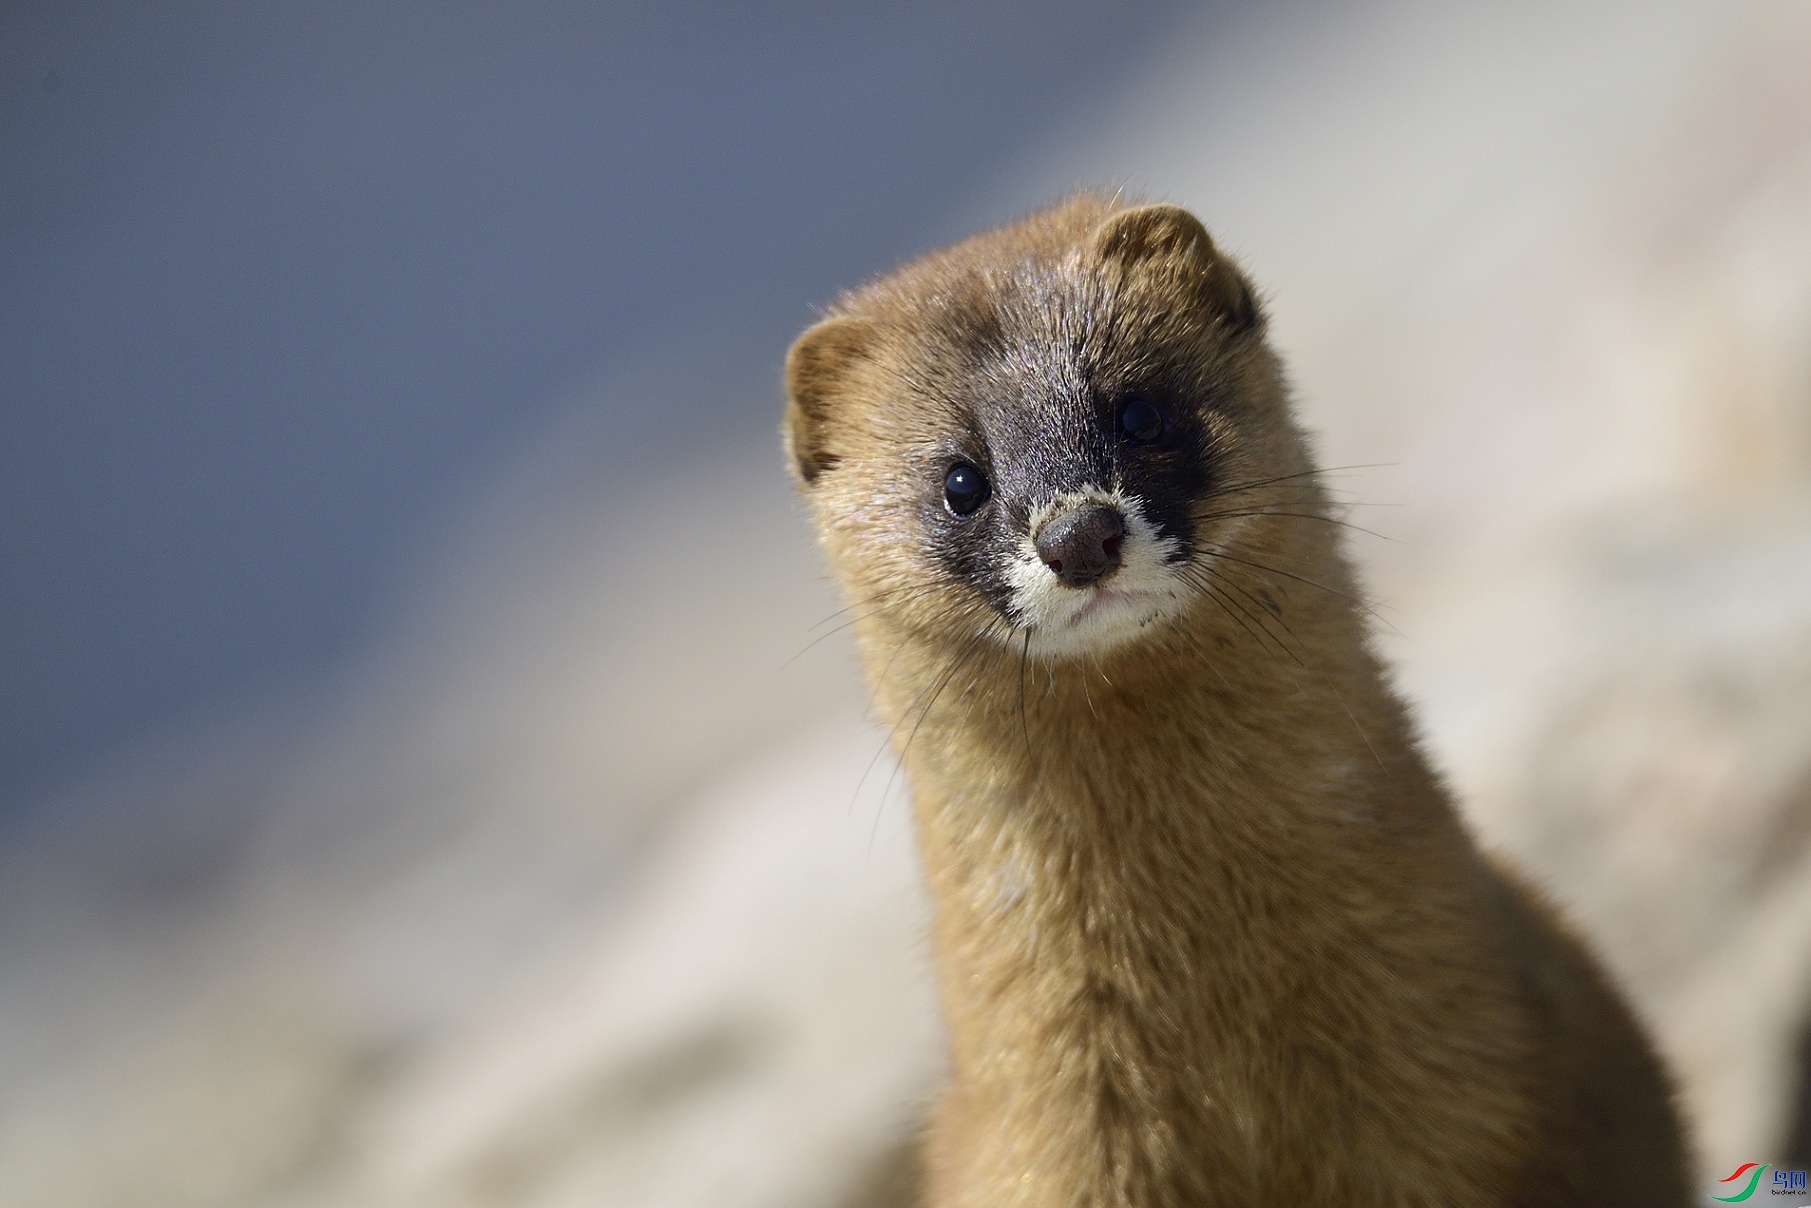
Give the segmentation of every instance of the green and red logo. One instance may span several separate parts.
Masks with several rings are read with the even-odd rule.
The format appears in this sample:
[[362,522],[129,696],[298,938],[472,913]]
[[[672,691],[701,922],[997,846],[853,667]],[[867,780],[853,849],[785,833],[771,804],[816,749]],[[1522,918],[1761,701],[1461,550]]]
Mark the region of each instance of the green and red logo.
[[[1721,1184],[1742,1186],[1740,1191],[1726,1196],[1711,1196],[1714,1200],[1733,1203],[1747,1201],[1755,1194],[1761,1178],[1769,1168],[1768,1164],[1752,1163],[1741,1164],[1731,1175],[1717,1181]],[[1774,1172],[1772,1194],[1788,1194],[1807,1191],[1807,1172],[1800,1170],[1789,1171],[1781,1169]],[[1745,1178],[1745,1184],[1740,1182]]]
[[1762,1175],[1767,1168],[1767,1164],[1745,1163],[1730,1175],[1718,1182],[1722,1184],[1731,1184],[1745,1175],[1749,1176],[1746,1186],[1738,1193],[1730,1196],[1715,1196],[1711,1198],[1724,1202],[1738,1202],[1748,1200],[1754,1193]]

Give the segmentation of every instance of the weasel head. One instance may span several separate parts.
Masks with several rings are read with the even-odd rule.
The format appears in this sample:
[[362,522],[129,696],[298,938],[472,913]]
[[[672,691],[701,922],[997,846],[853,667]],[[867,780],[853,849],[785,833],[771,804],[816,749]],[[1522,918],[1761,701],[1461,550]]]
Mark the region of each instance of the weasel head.
[[1169,204],[1125,208],[1084,194],[1014,226],[980,236],[911,264],[847,297],[794,345],[788,360],[787,451],[855,612],[934,641],[996,640],[1050,659],[1100,654],[1153,639],[1225,588],[1216,583],[1256,515],[1313,492],[1304,445],[1289,418],[1277,364],[1263,340],[1264,319],[1246,280],[1193,216]]

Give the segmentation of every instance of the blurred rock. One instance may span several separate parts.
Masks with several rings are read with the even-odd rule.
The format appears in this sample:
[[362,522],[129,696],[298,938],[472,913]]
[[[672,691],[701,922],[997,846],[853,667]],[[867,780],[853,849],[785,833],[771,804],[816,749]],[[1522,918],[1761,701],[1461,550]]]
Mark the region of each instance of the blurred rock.
[[346,1185],[331,1179],[319,1202],[400,1205],[546,1205],[656,1202],[834,1206],[911,1134],[919,1100],[938,1070],[938,1038],[922,944],[924,921],[905,801],[882,799],[891,764],[883,758],[860,797],[852,797],[883,736],[840,724],[774,751],[692,804],[637,871],[629,893],[580,927],[558,965],[510,992],[383,1090],[358,1124]]

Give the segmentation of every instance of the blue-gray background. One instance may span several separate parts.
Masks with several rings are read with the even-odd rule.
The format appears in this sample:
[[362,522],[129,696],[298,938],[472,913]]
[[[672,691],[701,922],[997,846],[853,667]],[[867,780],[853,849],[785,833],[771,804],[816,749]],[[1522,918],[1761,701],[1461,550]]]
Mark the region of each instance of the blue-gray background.
[[58,781],[188,718],[330,673],[370,640],[417,561],[479,482],[605,366],[680,331],[724,331],[743,384],[710,410],[622,409],[605,471],[637,477],[704,443],[744,441],[775,424],[778,356],[816,303],[898,257],[952,236],[949,205],[1004,155],[1108,96],[1178,21],[1181,4],[1013,3],[979,5],[332,4],[306,5],[11,3],[0,12],[0,740],[0,825]]

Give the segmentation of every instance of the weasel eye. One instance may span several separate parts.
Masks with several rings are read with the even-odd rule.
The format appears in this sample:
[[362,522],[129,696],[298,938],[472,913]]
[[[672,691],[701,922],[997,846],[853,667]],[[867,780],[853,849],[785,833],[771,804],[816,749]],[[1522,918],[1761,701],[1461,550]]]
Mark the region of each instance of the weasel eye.
[[958,463],[949,471],[944,484],[945,501],[950,511],[957,516],[968,516],[988,501],[991,495],[991,486],[985,475],[976,467],[967,463]]
[[1135,397],[1122,405],[1119,411],[1118,426],[1123,436],[1137,443],[1151,443],[1163,436],[1164,426],[1162,415],[1154,405],[1142,398]]

